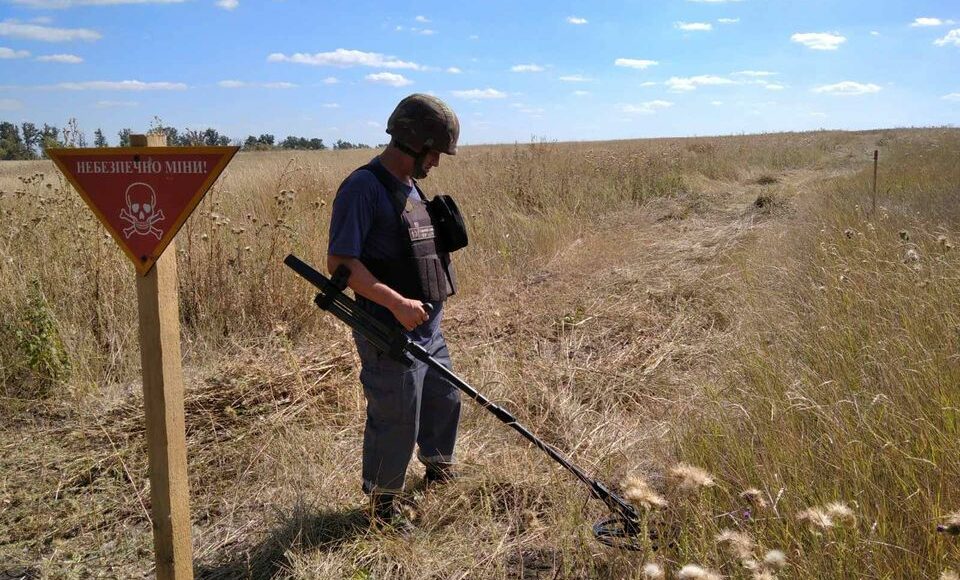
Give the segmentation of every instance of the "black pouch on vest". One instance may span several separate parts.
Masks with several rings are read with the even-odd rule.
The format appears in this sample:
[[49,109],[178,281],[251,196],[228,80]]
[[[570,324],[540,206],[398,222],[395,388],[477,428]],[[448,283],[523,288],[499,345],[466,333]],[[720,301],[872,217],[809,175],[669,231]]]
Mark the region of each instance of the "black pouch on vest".
[[468,246],[468,237],[464,219],[457,205],[451,196],[441,194],[436,196],[426,204],[431,218],[441,250],[445,252],[453,252]]

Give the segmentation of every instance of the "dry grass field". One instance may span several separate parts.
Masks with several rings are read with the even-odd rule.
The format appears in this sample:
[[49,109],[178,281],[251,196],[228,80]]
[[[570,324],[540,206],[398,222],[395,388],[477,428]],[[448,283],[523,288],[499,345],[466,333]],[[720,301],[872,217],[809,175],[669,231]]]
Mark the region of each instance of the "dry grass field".
[[[331,201],[341,179],[374,152],[240,153],[177,237],[194,551],[198,578],[938,578],[960,570],[960,537],[936,530],[960,526],[960,247],[960,129],[920,129],[461,148],[422,184],[428,193],[452,192],[467,215],[472,244],[456,256],[462,291],[449,305],[444,328],[458,373],[599,479],[630,491],[650,524],[674,541],[640,553],[612,550],[593,541],[589,527],[606,513],[579,482],[483,410],[466,401],[458,449],[464,478],[424,492],[415,461],[407,481],[418,532],[407,540],[367,529],[359,478],[364,407],[349,330],[312,306],[309,287],[281,264],[289,251],[322,266]],[[16,571],[42,578],[151,578],[153,561],[133,268],[49,162],[0,163],[0,580]],[[880,149],[879,198],[874,212],[869,196],[873,149]]]

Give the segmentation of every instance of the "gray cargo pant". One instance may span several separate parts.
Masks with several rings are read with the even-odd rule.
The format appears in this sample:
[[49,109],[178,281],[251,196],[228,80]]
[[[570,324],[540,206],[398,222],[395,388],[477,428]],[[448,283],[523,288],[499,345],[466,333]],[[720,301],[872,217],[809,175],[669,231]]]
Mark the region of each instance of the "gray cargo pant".
[[[363,441],[362,484],[365,493],[397,493],[403,490],[405,475],[416,443],[419,447],[417,453],[418,459],[427,466],[446,467],[454,463],[454,449],[461,407],[459,390],[441,374],[419,361],[408,367],[375,348],[361,335],[354,331],[354,338],[361,361],[360,379],[367,403],[367,415]],[[425,348],[442,365],[452,370],[448,349],[442,334],[438,333]]]

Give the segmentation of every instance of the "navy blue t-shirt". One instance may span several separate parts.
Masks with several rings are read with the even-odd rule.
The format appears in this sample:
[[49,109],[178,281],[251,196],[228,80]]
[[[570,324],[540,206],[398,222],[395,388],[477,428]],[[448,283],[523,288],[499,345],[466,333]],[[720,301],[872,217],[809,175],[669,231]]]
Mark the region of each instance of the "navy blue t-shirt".
[[[401,259],[408,254],[406,235],[390,193],[371,171],[354,171],[343,183],[337,193],[333,205],[329,236],[328,254],[364,259]],[[407,333],[411,339],[424,346],[438,333],[442,316],[442,302],[432,302],[433,310],[429,320]],[[368,301],[362,301],[378,319],[391,324],[398,324],[388,309]],[[414,186],[408,186],[389,174],[396,187],[405,192],[411,199],[419,201],[420,197]],[[371,163],[382,164],[376,156]]]

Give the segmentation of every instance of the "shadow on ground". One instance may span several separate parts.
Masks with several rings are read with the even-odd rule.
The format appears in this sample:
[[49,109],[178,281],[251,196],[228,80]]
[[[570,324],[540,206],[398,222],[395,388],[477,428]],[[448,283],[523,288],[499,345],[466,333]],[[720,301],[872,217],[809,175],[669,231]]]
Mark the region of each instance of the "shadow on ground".
[[291,550],[302,551],[320,550],[327,551],[335,549],[341,544],[366,531],[367,527],[367,517],[363,510],[356,508],[344,511],[320,510],[298,503],[289,514],[279,513],[277,526],[267,537],[258,544],[247,549],[237,547],[213,557],[214,564],[202,564],[195,569],[197,580],[218,580],[237,579],[266,580],[287,577],[289,569],[288,554]]

